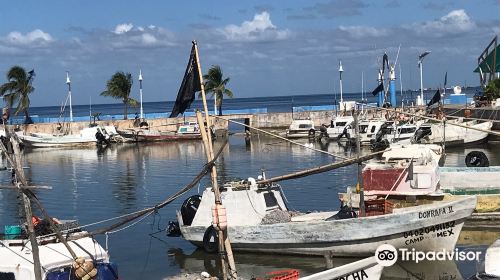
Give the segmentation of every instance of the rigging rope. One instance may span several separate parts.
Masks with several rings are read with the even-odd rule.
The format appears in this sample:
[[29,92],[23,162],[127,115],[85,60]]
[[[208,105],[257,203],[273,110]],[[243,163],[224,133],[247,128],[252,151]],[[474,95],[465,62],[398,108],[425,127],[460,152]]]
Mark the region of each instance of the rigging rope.
[[211,169],[218,157],[222,152],[225,146],[228,142],[226,137],[225,142],[221,146],[211,161],[204,165],[203,169],[201,171],[190,183],[185,186],[180,190],[166,199],[162,202],[157,204],[154,206],[122,216],[123,220],[106,227],[89,232],[83,234],[78,236],[69,237],[68,240],[72,240],[95,235],[100,234],[105,234],[114,230],[128,223],[133,220],[137,219],[145,215],[153,213],[159,209],[164,207],[197,185],[198,183]]

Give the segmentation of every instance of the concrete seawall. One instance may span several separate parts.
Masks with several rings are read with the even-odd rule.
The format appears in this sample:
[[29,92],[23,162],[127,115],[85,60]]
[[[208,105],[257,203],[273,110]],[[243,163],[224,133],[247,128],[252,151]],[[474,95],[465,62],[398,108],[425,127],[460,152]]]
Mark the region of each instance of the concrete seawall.
[[[228,123],[227,119],[231,119],[245,123],[251,126],[263,129],[287,129],[293,119],[312,119],[317,127],[322,124],[329,124],[332,117],[335,113],[328,111],[312,111],[308,112],[293,113],[293,118],[291,113],[274,113],[252,114],[230,115],[225,115],[221,117],[223,119],[215,118],[215,130],[228,130]],[[56,123],[44,123],[24,125],[16,125],[26,133],[43,133],[56,134],[65,133],[78,134],[80,130],[89,126],[89,121],[85,122],[77,122],[60,124]],[[196,122],[196,117],[187,117],[185,118],[166,118],[150,119],[146,120],[150,128],[165,131],[176,131],[179,124],[185,121]],[[134,128],[134,118],[127,120],[96,121],[97,124],[105,126],[111,125],[116,127],[119,130],[129,129]]]
[[[269,130],[283,130],[289,127],[293,119],[312,119],[317,128],[322,124],[329,125],[333,116],[335,115],[335,111],[307,111],[291,113],[292,112],[276,113],[242,114],[225,115],[218,118],[214,118],[216,131],[227,131],[229,126],[228,119],[238,121],[257,128]],[[66,133],[78,134],[81,129],[89,126],[89,121],[85,122],[77,122],[60,124],[54,123],[44,123],[25,125],[17,125],[26,133],[32,133],[36,132],[53,134]],[[160,118],[147,120],[150,128],[162,131],[176,131],[179,125],[185,121],[196,122],[196,117],[188,117],[184,118]],[[496,110],[481,108],[469,108],[471,117],[487,120],[499,120],[500,116]],[[127,120],[118,120],[96,121],[97,124],[106,126],[110,125],[114,126],[119,130],[129,129],[134,128],[134,118]],[[463,116],[465,110],[459,110],[449,107],[445,109],[446,113],[455,113],[454,116]],[[385,112],[383,111],[369,110],[368,115],[372,116],[376,113],[380,118]],[[494,124],[493,130],[500,130],[500,122]]]

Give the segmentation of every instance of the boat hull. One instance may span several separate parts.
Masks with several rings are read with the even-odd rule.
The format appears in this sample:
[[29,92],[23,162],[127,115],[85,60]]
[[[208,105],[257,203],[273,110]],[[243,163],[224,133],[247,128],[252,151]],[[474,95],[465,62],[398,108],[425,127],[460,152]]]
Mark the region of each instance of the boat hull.
[[153,131],[144,130],[126,130],[124,131],[118,131],[118,133],[128,141],[139,142],[147,142],[170,141],[195,140],[201,140],[201,133],[174,133],[176,132],[169,133],[165,133]]
[[172,141],[191,140],[200,140],[201,138],[201,134],[182,134],[162,135],[140,135],[140,134],[136,136],[138,142],[144,142],[165,141]]
[[[228,233],[234,250],[239,251],[291,254],[312,255],[351,256],[366,256],[373,255],[379,245],[388,243],[398,248],[414,248],[421,251],[450,250],[454,248],[465,219],[471,215],[476,204],[476,197],[466,197],[452,201],[419,206],[397,210],[392,214],[359,218],[327,221],[327,220],[304,222],[292,222],[264,225],[228,227]],[[198,246],[203,246],[202,242],[206,227],[202,226],[181,226],[181,231],[185,239]]]

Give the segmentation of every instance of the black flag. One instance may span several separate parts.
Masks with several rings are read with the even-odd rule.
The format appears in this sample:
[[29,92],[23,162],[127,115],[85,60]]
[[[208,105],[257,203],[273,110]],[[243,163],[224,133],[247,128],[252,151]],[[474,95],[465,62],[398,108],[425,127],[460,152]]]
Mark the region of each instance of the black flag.
[[428,107],[436,103],[438,103],[441,99],[441,97],[440,90],[438,89],[432,98],[427,105]]
[[376,96],[381,92],[384,90],[384,86],[383,83],[380,83],[377,87],[377,88],[372,91],[372,95]]
[[383,56],[382,69],[382,75],[383,75],[385,71],[385,67],[387,66],[388,71],[389,69],[388,55],[385,52]]
[[172,118],[184,113],[186,109],[188,109],[195,98],[195,93],[201,90],[201,83],[196,58],[195,45],[193,44],[190,56],[184,76],[173,108],[171,113],[169,117]]

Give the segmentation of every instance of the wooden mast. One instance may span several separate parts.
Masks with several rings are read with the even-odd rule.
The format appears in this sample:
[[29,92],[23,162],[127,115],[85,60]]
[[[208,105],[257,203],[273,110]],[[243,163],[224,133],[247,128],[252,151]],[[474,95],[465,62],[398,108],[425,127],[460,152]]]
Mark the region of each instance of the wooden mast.
[[362,173],[362,161],[360,161],[361,145],[360,146],[359,124],[359,117],[357,108],[355,108],[353,113],[355,130],[356,147],[357,149],[356,157],[358,164],[358,183],[360,192],[359,213],[361,217],[365,216],[364,192]]
[[[213,149],[212,136],[210,130],[212,126],[208,111],[202,72],[199,57],[198,49],[196,41],[192,41],[195,51],[196,63],[197,65],[200,83],[200,89],[204,108],[206,125],[209,131],[206,130],[199,111],[197,112],[197,116],[201,132],[203,139],[208,162],[212,161],[214,157]],[[227,236],[227,229],[217,228],[219,244],[219,252],[221,256],[223,278],[228,279],[227,271],[226,270],[224,256],[225,254],[224,249],[226,250],[229,267],[229,275],[230,279],[237,279],[237,272],[235,266],[231,245]],[[211,175],[212,189],[214,192],[215,202],[216,206],[222,204],[220,193],[217,182],[217,172],[214,164],[211,169]]]
[[[18,189],[20,194],[22,194],[22,197],[29,238],[31,245],[31,249],[33,257],[34,272],[36,280],[42,280],[41,267],[40,261],[38,244],[37,242],[32,219],[32,209],[30,200],[27,195],[23,191],[21,185],[25,186],[24,173],[22,166],[19,145],[17,141],[11,141],[13,150],[14,157],[12,160],[12,164],[13,172],[15,176],[13,182]],[[3,151],[9,159],[9,157],[7,148],[0,142]],[[9,135],[11,131],[4,125],[5,130],[7,138],[13,139]]]

